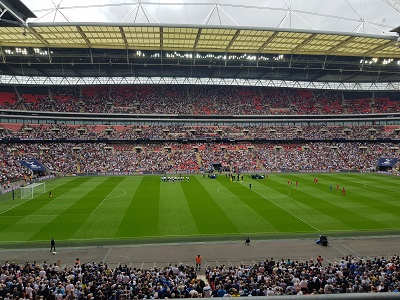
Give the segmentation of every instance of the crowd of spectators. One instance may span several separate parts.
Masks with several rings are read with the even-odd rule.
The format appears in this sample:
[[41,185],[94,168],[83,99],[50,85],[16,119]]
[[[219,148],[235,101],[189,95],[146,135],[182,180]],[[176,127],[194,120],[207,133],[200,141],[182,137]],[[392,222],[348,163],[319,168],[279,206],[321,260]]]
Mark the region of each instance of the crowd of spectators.
[[43,164],[53,174],[65,175],[114,172],[129,173],[197,173],[208,169],[215,163],[221,164],[224,170],[246,172],[299,171],[326,171],[355,170],[367,172],[374,170],[378,159],[382,157],[393,157],[398,155],[399,148],[394,143],[370,142],[318,142],[290,143],[286,142],[250,143],[219,143],[213,142],[181,143],[177,142],[125,143],[83,142],[21,143],[14,143],[0,144],[0,181],[2,185],[10,180],[20,179],[29,174],[28,170],[19,163],[20,160],[36,159]]
[[[207,168],[214,163],[221,164],[224,170],[239,170],[245,172],[292,170],[359,170],[364,171],[373,169],[379,157],[396,156],[399,150],[396,141],[399,137],[400,129],[396,126],[342,125],[266,126],[228,126],[144,125],[111,126],[99,125],[73,126],[56,124],[50,125],[24,124],[0,124],[0,165],[0,184],[26,176],[27,172],[17,161],[27,159],[38,159],[54,174],[101,173],[108,172],[125,172],[129,173],[164,172],[180,173],[187,172],[198,172]],[[392,142],[386,141],[382,138],[393,138]]]
[[377,97],[353,94],[347,97],[341,91],[259,87],[225,86],[175,85],[146,85],[124,86],[105,85],[105,86],[50,86],[39,91],[29,93],[29,88],[16,87],[15,92],[5,91],[0,93],[0,107],[6,109],[12,109],[38,111],[103,113],[158,114],[214,115],[286,115],[345,114],[391,113],[400,111],[400,98]]
[[295,139],[316,140],[330,140],[335,139],[358,140],[375,140],[387,138],[394,139],[399,139],[400,133],[400,126],[392,125],[278,125],[269,125],[243,126],[235,125],[231,126],[169,125],[116,125],[112,126],[104,125],[84,125],[40,124],[16,124],[0,123],[0,138],[17,138],[25,140],[55,140],[59,139],[76,140],[96,140],[100,139],[119,140],[135,140],[139,139],[158,140],[195,140],[213,138],[244,140],[262,139],[273,140],[291,140]]
[[307,143],[303,144],[277,145],[269,144],[265,144],[255,150],[258,160],[263,163],[264,167],[269,171],[288,170],[300,170],[321,171],[326,170],[330,171],[345,170],[350,170],[369,171],[374,169],[379,157],[383,157],[396,156],[391,149],[393,145],[383,143],[379,144],[351,143]]
[[[398,156],[398,144],[380,140],[386,138],[399,139],[400,130],[398,126],[367,125],[207,126],[171,125],[92,125],[73,126],[58,124],[47,125],[25,124],[0,124],[0,139],[15,140],[0,144],[0,184],[7,187],[10,180],[26,179],[32,174],[17,161],[36,158],[53,174],[65,175],[115,172],[138,173],[201,173],[214,163],[222,164],[222,169],[239,172],[308,171],[334,171],[345,170],[374,171],[378,158]],[[398,255],[389,258],[359,259],[348,256],[333,264],[315,260],[303,261],[265,259],[257,263],[234,266],[206,266],[200,271],[189,265],[172,265],[162,268],[141,269],[122,266],[111,268],[105,263],[82,263],[78,260],[70,266],[61,269],[57,264],[35,263],[18,264],[5,262],[0,269],[0,299],[60,300],[65,299],[144,299],[252,296],[392,292],[398,292],[400,259]],[[35,111],[102,113],[216,115],[254,115],[391,113],[400,111],[400,102],[386,98],[344,97],[343,93],[336,91],[247,87],[156,85],[134,86],[72,86],[48,87],[46,93],[30,93],[26,91],[0,92],[0,108]],[[220,138],[224,141],[204,141],[209,138]],[[200,273],[205,276],[205,281],[199,277]],[[262,144],[256,139],[266,139]]]
[[207,276],[212,288],[212,295],[219,297],[229,294],[233,296],[268,296],[281,295],[316,294],[360,293],[383,292],[398,292],[399,286],[398,270],[399,266],[399,257],[394,255],[391,259],[377,258],[370,260],[357,259],[348,256],[333,264],[323,265],[319,259],[302,262],[287,260],[282,260],[267,259],[252,266],[243,265],[234,267],[207,267]]
[[192,265],[174,264],[159,268],[135,268],[122,265],[113,268],[104,263],[89,262],[81,263],[79,259],[64,268],[56,264],[40,263],[35,262],[22,264],[7,261],[0,266],[0,299],[30,299],[35,300],[46,299],[50,300],[67,299],[98,299],[102,300],[137,299],[203,298],[291,295],[326,294],[399,292],[399,276],[400,260],[399,256],[366,259],[344,256],[338,262],[324,263],[322,257],[305,261],[297,261],[289,259],[265,259],[253,264],[205,266],[199,270]]

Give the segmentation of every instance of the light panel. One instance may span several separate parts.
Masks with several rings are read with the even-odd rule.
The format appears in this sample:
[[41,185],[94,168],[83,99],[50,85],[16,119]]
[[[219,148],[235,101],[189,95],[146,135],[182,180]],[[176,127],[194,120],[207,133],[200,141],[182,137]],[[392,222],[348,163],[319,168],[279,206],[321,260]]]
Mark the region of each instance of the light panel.
[[249,53],[283,53],[302,54],[311,52],[316,55],[323,55],[327,54],[349,56],[363,56],[367,54],[371,57],[400,57],[400,50],[397,46],[396,41],[393,37],[382,37],[314,32],[300,32],[275,29],[224,28],[196,27],[152,26],[135,25],[77,24],[51,25],[46,24],[29,24],[30,28],[14,27],[0,27],[0,43],[1,47],[12,46],[64,47],[85,48],[92,47],[101,48],[128,49],[155,50],[198,51],[202,52],[211,51],[232,53],[236,51],[240,52],[245,51]]

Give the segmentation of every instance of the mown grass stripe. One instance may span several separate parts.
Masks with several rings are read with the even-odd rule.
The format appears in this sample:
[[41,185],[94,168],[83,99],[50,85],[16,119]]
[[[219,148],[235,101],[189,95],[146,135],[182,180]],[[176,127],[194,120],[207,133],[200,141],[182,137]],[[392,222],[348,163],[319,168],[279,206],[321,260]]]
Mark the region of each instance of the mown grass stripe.
[[[357,197],[351,196],[347,191],[346,196],[342,196],[341,192],[338,193],[335,191],[322,194],[321,189],[326,190],[326,184],[323,183],[321,179],[324,176],[318,176],[319,180],[318,184],[314,184],[312,180],[303,180],[302,188],[297,189],[298,194],[308,194],[299,197],[298,195],[297,200],[313,207],[322,214],[326,214],[355,229],[362,230],[368,230],[380,228],[386,228],[386,226],[377,220],[373,219],[372,215],[366,215],[358,209],[357,201]],[[304,177],[300,175],[291,174],[290,176],[284,176],[283,178],[290,180],[296,180],[301,181]],[[343,230],[343,228],[332,228],[332,230]],[[307,203],[303,200],[307,198]],[[305,175],[306,178],[311,175]]]
[[197,176],[190,181],[190,185],[184,185],[182,186],[195,223],[200,234],[204,235],[227,234],[234,234],[238,233],[238,230],[226,215],[224,210],[217,204],[212,196],[212,193],[216,193],[216,191],[205,189],[203,185],[198,181],[203,180],[208,180],[210,179]]
[[158,224],[160,193],[160,178],[157,176],[144,176],[141,181],[135,193],[131,195],[131,201],[126,211],[121,211],[124,217],[119,225],[115,236],[119,238],[144,237],[151,236],[159,236]]
[[[366,174],[359,174],[359,176],[349,175],[345,176],[346,181],[350,181],[355,184],[356,182],[359,188],[366,191],[379,194],[384,194],[388,196],[393,198],[397,198],[395,194],[399,191],[395,189],[398,182],[397,177],[393,177],[381,175],[380,176],[374,175],[369,176]],[[397,200],[396,202],[400,207],[400,204]]]
[[[239,232],[244,234],[255,233],[262,233],[279,232],[279,230],[274,227],[257,211],[243,201],[244,197],[239,197],[228,187],[233,187],[235,189],[239,187],[240,183],[229,183],[224,176],[214,180],[209,179],[203,180],[199,180],[200,183],[204,183],[203,187],[215,192],[211,194],[215,202],[225,213],[228,218],[235,226]],[[258,195],[250,194],[245,197],[258,197]]]
[[[354,180],[350,181],[344,181],[342,178],[337,181],[342,184],[345,182],[351,182],[350,188],[347,188],[348,192],[346,194],[350,197],[352,197],[352,209],[358,209],[362,213],[374,220],[383,223],[383,227],[390,228],[393,223],[391,223],[399,217],[395,208],[400,206],[396,193],[392,190],[388,191],[383,188],[379,188],[377,187],[372,190],[365,187],[365,183],[359,182]],[[379,184],[379,180],[375,180],[375,184]]]
[[135,176],[124,177],[124,178],[108,195],[92,212],[82,225],[79,227],[71,237],[73,239],[91,239],[95,236],[102,239],[110,239],[114,238],[118,228],[118,226],[122,221],[125,214],[120,212],[126,212],[132,200],[132,196],[136,193],[138,187],[143,177]]
[[[20,202],[18,201],[25,202],[31,199],[20,199],[20,193],[21,195],[20,189],[16,189],[14,195],[14,200],[13,197],[12,191],[4,194],[0,194],[0,212],[4,211],[4,207],[11,206],[15,206],[15,203]],[[46,188],[47,191],[56,188],[58,188],[68,183],[77,179],[77,177],[71,177],[73,176],[69,177],[57,177],[49,179],[42,182],[45,182]],[[7,201],[9,200],[13,200],[14,201]]]
[[[39,195],[32,199],[23,199],[19,198],[10,203],[14,204],[15,202],[14,208],[10,209],[6,206],[0,206],[0,214],[3,216],[21,216],[21,217],[25,216],[27,211],[33,212],[48,204],[51,200],[49,198],[47,193]],[[71,189],[76,188],[88,181],[90,178],[80,177],[82,178],[77,178],[62,185],[58,187],[53,191],[55,195],[60,195]],[[16,193],[19,195],[19,191],[17,189]]]
[[[20,241],[27,240],[37,233],[44,225],[59,215],[60,212],[54,210],[54,202],[49,198],[47,192],[46,194],[40,195],[33,199],[20,204],[16,207],[5,212],[0,219],[0,240],[5,241],[11,241],[15,240]],[[85,186],[86,182],[90,180],[90,178],[77,178],[74,180],[66,183],[61,187],[64,191],[71,190],[81,190],[81,195],[84,190],[90,191]],[[62,198],[65,194],[60,195]],[[47,216],[49,217],[43,217],[43,215]]]
[[[298,218],[304,223],[309,225],[308,232],[312,227],[311,231],[324,231],[340,227],[350,230],[352,227],[347,226],[336,219],[326,214],[322,214],[318,209],[308,204],[308,201],[304,202],[298,201],[298,188],[296,188],[294,184],[288,185],[285,183],[277,185],[274,181],[274,177],[265,181],[261,181],[257,182],[254,190],[260,190],[259,193],[271,202],[280,207],[289,213]],[[286,222],[287,226],[286,232],[294,229],[291,223]],[[283,196],[271,197],[271,195],[279,195],[280,192]],[[303,230],[307,230],[307,228],[303,228]]]
[[278,203],[274,203],[272,200],[276,197],[280,198],[281,201],[284,201],[285,193],[281,191],[277,191],[276,195],[271,195],[267,190],[264,194],[265,187],[264,185],[263,192],[256,188],[259,186],[257,181],[253,181],[254,187],[250,190],[247,182],[246,185],[236,182],[237,188],[233,189],[233,184],[228,188],[239,197],[243,199],[243,202],[259,214],[275,228],[280,232],[307,231],[315,231],[316,229],[302,220],[298,217],[292,214],[283,208]]
[[353,175],[340,176],[337,181],[342,184],[351,183],[351,185],[357,193],[362,193],[362,196],[373,198],[374,202],[376,200],[387,202],[391,205],[400,206],[397,195],[399,192],[399,177],[391,177],[383,175],[377,175],[359,174],[359,176]]
[[159,234],[165,236],[194,235],[198,235],[199,233],[198,229],[194,221],[190,208],[183,190],[183,186],[190,186],[192,182],[181,181],[183,182],[160,182],[160,197],[159,220]]
[[[68,178],[69,183],[63,178],[46,182],[46,186],[53,191],[54,197],[51,201],[47,193],[11,209],[5,208],[18,203],[19,199],[0,202],[0,243],[48,241],[53,235],[59,242],[66,240],[70,243],[93,243],[97,240],[142,239],[167,240],[162,237],[181,237],[186,240],[226,239],[239,237],[243,238],[248,235],[261,237],[296,234],[309,236],[317,231],[332,234],[373,234],[397,232],[400,227],[400,215],[396,213],[400,204],[397,196],[400,192],[399,177],[370,174],[338,173],[272,173],[267,180],[253,180],[246,174],[243,183],[232,183],[223,175],[214,180],[197,175],[190,175],[190,182],[171,183],[161,182],[160,176],[94,177]],[[345,186],[348,192],[344,198],[335,188],[336,183]],[[300,182],[299,188],[287,184],[288,179]],[[319,178],[319,184],[312,183],[315,177]],[[334,191],[329,192],[329,186],[332,182]],[[253,190],[249,190],[249,182],[253,182]],[[293,225],[293,218],[298,222]]]
[[[77,201],[73,202],[74,203],[67,208],[63,207],[63,211],[55,218],[49,222],[34,235],[30,240],[44,240],[50,236],[60,239],[67,240],[71,238],[75,232],[104,198],[117,186],[119,182],[123,180],[123,177],[106,177],[104,178],[93,178],[90,182],[92,185],[87,194],[81,194]],[[61,208],[63,205],[62,201],[58,201]],[[56,232],[58,236],[54,236]]]

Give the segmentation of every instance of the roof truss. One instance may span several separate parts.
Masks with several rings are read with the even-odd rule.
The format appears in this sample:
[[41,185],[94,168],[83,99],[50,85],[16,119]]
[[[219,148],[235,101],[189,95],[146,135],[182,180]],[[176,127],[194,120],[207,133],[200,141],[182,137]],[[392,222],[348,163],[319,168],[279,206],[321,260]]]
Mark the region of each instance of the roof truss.
[[212,27],[208,26],[196,27],[185,27],[181,25],[162,25],[136,24],[132,25],[94,24],[78,24],[68,23],[60,24],[28,24],[28,30],[20,26],[10,27],[0,27],[0,46],[63,48],[91,48],[145,50],[243,53],[254,54],[259,53],[317,55],[325,55],[396,58],[400,57],[400,50],[397,46],[397,36],[354,35],[342,33],[303,31],[291,31],[278,28],[264,28]]

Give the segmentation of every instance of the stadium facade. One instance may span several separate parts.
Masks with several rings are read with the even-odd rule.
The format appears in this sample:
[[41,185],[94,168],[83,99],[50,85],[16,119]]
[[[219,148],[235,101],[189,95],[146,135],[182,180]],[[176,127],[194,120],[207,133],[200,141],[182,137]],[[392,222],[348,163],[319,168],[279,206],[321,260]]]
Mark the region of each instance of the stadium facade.
[[[1,114],[2,131],[9,130],[16,124],[22,124],[24,140],[32,130],[31,125],[45,125],[58,133],[57,124],[78,126],[103,125],[102,131],[118,131],[115,126],[239,126],[242,133],[252,126],[297,126],[296,133],[307,130],[301,126],[343,126],[342,132],[329,139],[360,140],[367,142],[391,142],[396,149],[398,137],[400,91],[400,50],[397,36],[304,30],[217,25],[86,23],[27,23],[27,19],[36,16],[18,0],[11,6],[3,3],[4,17],[9,19],[0,26],[1,45],[0,88],[3,96]],[[211,93],[212,100],[208,107],[185,110],[197,91],[204,94]],[[242,140],[231,136],[220,137],[220,133],[193,138],[213,142],[237,142]],[[147,88],[153,91],[152,96],[161,95],[158,102],[142,102],[143,90]],[[363,136],[349,136],[350,129],[345,126],[365,126]],[[264,138],[245,137],[242,141],[275,141],[270,129]],[[130,102],[115,100],[123,92],[135,99]],[[230,88],[237,104],[231,106],[226,95]],[[74,108],[63,109],[67,92]],[[114,138],[101,135],[98,142],[113,142]],[[192,138],[175,138],[174,142],[188,142]],[[309,140],[301,135],[296,135],[296,141]],[[246,111],[241,108],[251,102],[252,107]],[[10,143],[10,136],[5,136],[1,142]],[[376,126],[386,126],[375,135]],[[312,108],[301,102],[313,101]],[[328,100],[330,93],[335,95],[335,101]],[[22,140],[15,135],[14,143]],[[156,109],[142,109],[147,105]],[[149,138],[161,142],[163,138]],[[283,104],[273,103],[275,98]],[[196,105],[202,101],[198,96]],[[326,132],[331,128],[320,128]]]

